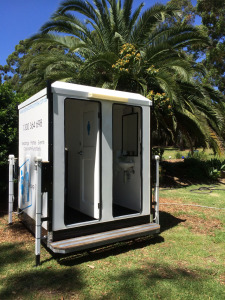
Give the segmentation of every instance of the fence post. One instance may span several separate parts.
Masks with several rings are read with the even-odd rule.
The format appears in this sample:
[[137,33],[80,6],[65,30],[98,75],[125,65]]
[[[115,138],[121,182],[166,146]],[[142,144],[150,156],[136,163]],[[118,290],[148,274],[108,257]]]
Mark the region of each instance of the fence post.
[[13,204],[14,200],[14,183],[13,170],[15,162],[15,156],[13,155],[9,155],[9,160],[8,158],[9,164],[9,179],[8,196],[8,224],[11,225],[12,223]]
[[41,207],[41,201],[42,197],[41,188],[41,178],[42,164],[42,160],[40,157],[36,157],[38,158],[35,158],[35,162],[36,180],[36,214],[35,233],[35,250],[36,262],[36,266],[40,265],[40,257],[41,239],[41,214],[42,216]]

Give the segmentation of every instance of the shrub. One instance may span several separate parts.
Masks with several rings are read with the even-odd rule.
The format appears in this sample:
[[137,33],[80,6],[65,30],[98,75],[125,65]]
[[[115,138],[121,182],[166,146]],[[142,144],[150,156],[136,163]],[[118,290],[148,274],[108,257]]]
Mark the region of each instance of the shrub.
[[221,175],[221,171],[223,168],[224,164],[225,163],[218,159],[212,159],[205,162],[205,166],[204,166],[208,177],[212,179],[218,179]]
[[176,152],[175,157],[177,159],[181,159],[182,157],[182,153],[180,152]]
[[199,152],[198,150],[195,150],[191,156],[191,153],[189,153],[189,156],[200,160],[207,160],[207,154],[203,151]]
[[220,176],[221,178],[221,172],[225,167],[225,160],[223,161],[216,159],[206,160],[202,160],[198,158],[191,157],[185,159],[184,162],[185,167],[189,169],[189,175],[190,175],[194,178],[199,177],[200,179],[204,177],[204,176],[211,180],[217,180]]
[[184,166],[187,177],[190,178],[198,180],[203,180],[203,181],[208,177],[206,173],[203,165],[203,161],[200,160],[195,158],[190,157],[184,159]]

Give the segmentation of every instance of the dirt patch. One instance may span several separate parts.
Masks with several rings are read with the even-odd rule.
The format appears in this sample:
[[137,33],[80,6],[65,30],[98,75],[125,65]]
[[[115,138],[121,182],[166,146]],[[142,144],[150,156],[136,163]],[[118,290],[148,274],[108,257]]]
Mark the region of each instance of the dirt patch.
[[163,161],[165,161],[173,163],[176,162],[182,162],[185,160],[181,159],[170,159],[166,160]]
[[0,243],[9,242],[13,242],[11,243],[17,242],[21,242],[34,241],[34,237],[32,235],[26,228],[14,213],[13,218],[13,223],[12,225],[8,225],[8,216],[6,215],[0,218]]
[[219,181],[219,183],[224,184],[225,184],[225,178],[220,178]]
[[223,274],[221,274],[219,278],[219,282],[224,285],[225,285],[225,273]]
[[188,227],[192,232],[197,233],[208,235],[213,235],[214,237],[214,232],[212,232],[216,229],[218,229],[222,228],[222,223],[218,220],[214,219],[208,220],[206,220],[202,218],[194,216],[189,216],[185,215],[186,221],[187,222],[181,224],[185,227]]
[[[207,209],[202,208],[198,207],[186,206],[179,205],[180,204],[182,204],[182,199],[176,199],[176,201],[174,201],[174,199],[169,198],[163,199],[165,198],[160,198],[160,211],[162,211],[168,213],[172,215],[178,215],[180,219],[186,220],[184,221],[186,222],[181,222],[180,226],[183,226],[189,228],[192,232],[201,234],[210,235],[214,235],[214,230],[217,229],[221,229],[223,226],[222,222],[217,219],[212,218],[211,215],[212,216],[211,212]],[[202,216],[193,215],[193,209],[196,214],[199,213],[204,213],[205,217],[205,218],[200,217]],[[178,205],[173,205],[172,203],[177,203]],[[167,203],[165,204],[162,203]]]

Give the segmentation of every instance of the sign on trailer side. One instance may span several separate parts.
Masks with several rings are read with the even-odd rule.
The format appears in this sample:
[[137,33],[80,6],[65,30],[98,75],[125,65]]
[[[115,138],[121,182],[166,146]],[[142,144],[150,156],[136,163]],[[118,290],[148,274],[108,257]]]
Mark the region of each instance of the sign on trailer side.
[[[35,157],[41,157],[43,161],[48,161],[48,100],[46,96],[41,98],[19,109],[19,181],[19,199],[18,203],[20,209],[26,212],[31,218],[35,219],[35,183],[34,160]],[[43,200],[43,214],[46,215],[47,211],[47,194],[45,193]]]

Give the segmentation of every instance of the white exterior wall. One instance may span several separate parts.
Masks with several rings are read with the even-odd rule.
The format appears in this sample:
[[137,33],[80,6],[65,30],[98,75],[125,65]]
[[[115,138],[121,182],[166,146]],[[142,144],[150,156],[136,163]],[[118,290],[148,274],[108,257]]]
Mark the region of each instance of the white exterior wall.
[[[142,205],[142,211],[141,215],[150,215],[150,168],[147,166],[150,166],[150,108],[151,102],[142,96],[137,94],[127,93],[102,89],[57,82],[52,85],[53,99],[53,165],[53,231],[80,226],[86,225],[86,223],[82,223],[65,226],[64,221],[64,206],[65,172],[65,166],[64,155],[65,151],[64,138],[64,102],[66,98],[71,98],[88,101],[90,100],[89,95],[90,92],[109,95],[128,99],[127,105],[134,105],[142,107],[142,145],[143,149],[142,156]],[[113,177],[113,163],[112,140],[112,107],[115,102],[107,100],[100,100],[101,106],[102,117],[101,121],[102,125],[101,138],[101,161],[100,165],[101,169],[101,191],[102,209],[100,222],[106,222],[115,220],[112,213],[112,199],[113,191],[112,187]],[[46,95],[46,88],[20,105],[19,109],[29,105],[35,101]],[[26,212],[35,220],[34,210],[35,204],[35,198],[32,204],[33,208]],[[47,216],[47,198],[45,198],[43,206],[44,212],[43,216]],[[35,155],[42,156],[42,153],[35,153]],[[134,217],[131,214],[128,218]],[[19,163],[23,163],[24,158]],[[46,132],[49,130],[46,127]]]
[[[18,196],[18,207],[34,220],[36,218],[35,199],[36,180],[34,166],[34,161],[35,157],[41,157],[43,161],[48,161],[48,101],[46,93],[46,89],[42,91],[30,98],[19,106],[19,173]],[[42,199],[42,217],[47,217],[47,193],[44,193]],[[45,221],[42,226],[47,229],[47,224]]]

